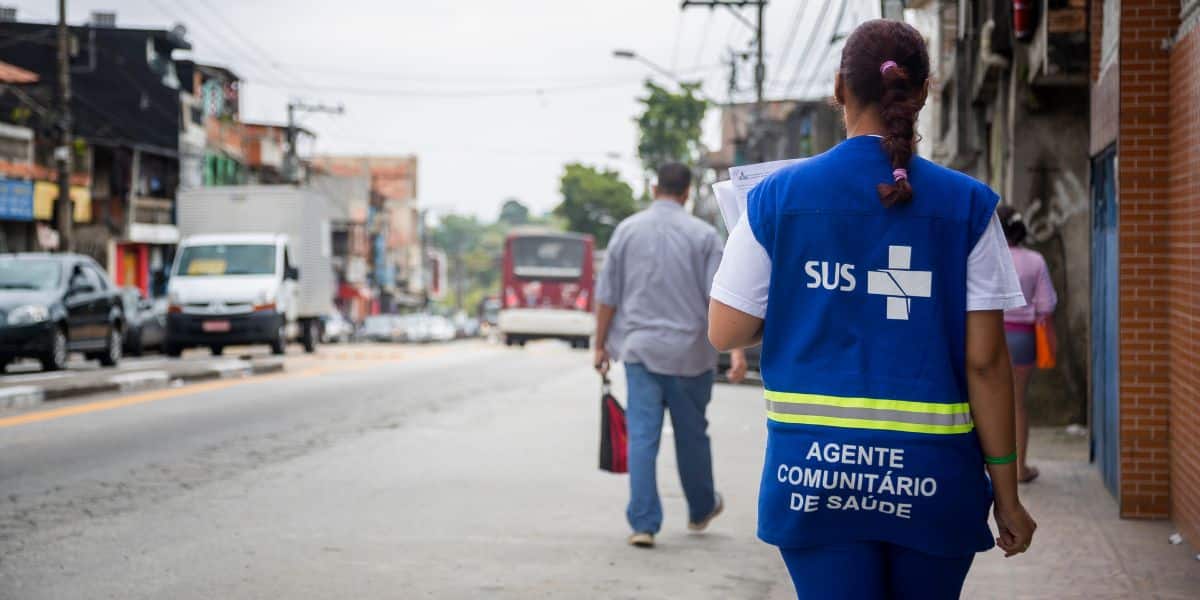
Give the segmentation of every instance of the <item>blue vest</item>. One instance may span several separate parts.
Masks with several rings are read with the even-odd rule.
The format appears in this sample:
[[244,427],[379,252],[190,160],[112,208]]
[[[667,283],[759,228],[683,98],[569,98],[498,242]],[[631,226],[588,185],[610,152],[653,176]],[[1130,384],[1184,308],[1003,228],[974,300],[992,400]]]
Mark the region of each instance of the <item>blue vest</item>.
[[984,183],[916,157],[908,165],[914,200],[902,206],[883,208],[875,185],[891,180],[892,169],[878,137],[853,137],[829,151],[772,174],[750,193],[747,213],[751,229],[771,258],[772,269],[761,359],[768,418],[768,441],[759,499],[759,537],[780,547],[803,547],[850,541],[885,541],[946,557],[987,550],[994,542],[987,520],[992,494],[969,411],[965,370],[966,279],[968,255],[988,226],[999,198]]

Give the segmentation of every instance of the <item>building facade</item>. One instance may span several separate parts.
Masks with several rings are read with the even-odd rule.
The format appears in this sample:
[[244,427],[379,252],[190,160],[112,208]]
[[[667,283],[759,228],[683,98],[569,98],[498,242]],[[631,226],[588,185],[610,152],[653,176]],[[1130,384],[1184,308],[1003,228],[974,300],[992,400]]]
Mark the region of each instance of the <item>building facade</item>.
[[370,277],[379,309],[385,312],[392,312],[400,308],[423,306],[427,300],[421,243],[420,216],[417,201],[417,160],[415,156],[323,156],[313,156],[308,162],[311,171],[343,176],[369,176],[371,184],[371,200],[367,217],[367,232],[371,255],[370,263]]
[[1171,518],[1192,543],[1200,541],[1200,227],[1200,172],[1195,140],[1200,133],[1200,0],[1046,0],[1034,3],[1033,26],[1026,32],[1013,31],[1008,2],[929,0],[910,4],[909,19],[928,36],[936,76],[928,107],[921,117],[922,153],[985,180],[1028,218],[1033,246],[1046,256],[1061,300],[1055,319],[1060,331],[1059,373],[1043,378],[1033,397],[1051,409],[1037,416],[1043,421],[1084,420],[1089,424],[1091,457],[1125,518]]
[[1083,0],[1045,2],[1034,25],[1024,32],[1013,31],[1011,2],[999,0],[922,0],[909,3],[908,18],[928,39],[933,78],[927,103],[918,120],[919,152],[934,161],[965,172],[989,184],[1006,203],[1022,213],[1029,230],[1026,243],[1045,256],[1060,300],[1055,316],[1060,342],[1057,369],[1035,376],[1030,393],[1030,414],[1035,423],[1050,424],[1081,423],[1088,420],[1089,323],[1091,306],[1089,269],[1090,219],[1088,142],[1089,138],[1087,81],[1089,53],[1087,7]]
[[1107,485],[1119,499],[1122,515],[1131,517],[1172,518],[1191,542],[1200,542],[1200,236],[1200,209],[1195,202],[1200,186],[1195,140],[1200,133],[1200,62],[1200,3],[1195,0],[1093,0],[1091,59],[1091,122],[1092,202],[1097,214],[1093,228],[1094,277],[1106,282],[1103,310],[1094,316],[1093,412],[1105,431],[1097,451]]
[[[111,19],[101,19],[85,25],[69,27],[74,147],[72,189],[76,224],[72,235],[74,248],[104,263],[118,284],[138,286],[145,294],[162,288],[163,270],[179,237],[173,223],[175,189],[179,186],[180,108],[181,82],[173,52],[191,48],[183,38],[171,31],[114,27]],[[59,145],[53,108],[57,91],[56,27],[48,24],[0,22],[0,35],[10,41],[0,48],[0,59],[37,75],[39,82],[28,86],[25,94],[0,96],[0,110],[15,125],[29,127],[35,132],[33,166],[48,170],[54,167],[54,151]],[[57,187],[49,178],[34,183],[35,219],[49,223]],[[40,247],[53,246],[54,235],[38,235]]]

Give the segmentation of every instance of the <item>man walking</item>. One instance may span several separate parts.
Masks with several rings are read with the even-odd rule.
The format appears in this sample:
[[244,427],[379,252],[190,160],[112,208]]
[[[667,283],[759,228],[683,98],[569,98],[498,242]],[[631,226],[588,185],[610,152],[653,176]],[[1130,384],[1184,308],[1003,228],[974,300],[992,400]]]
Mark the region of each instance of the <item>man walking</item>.
[[[653,204],[618,224],[611,239],[597,290],[598,310],[594,368],[606,375],[611,357],[624,361],[628,390],[627,420],[629,439],[630,500],[625,514],[633,531],[628,542],[639,547],[652,547],[663,520],[656,479],[656,462],[665,410],[670,412],[680,477],[689,509],[688,529],[701,532],[723,509],[722,499],[714,489],[711,453],[705,414],[711,395],[718,354],[707,339],[707,313],[709,290],[721,258],[723,244],[714,228],[684,211],[692,176],[685,165],[671,162],[658,169]],[[734,383],[745,377],[745,354],[734,352],[729,377]]]

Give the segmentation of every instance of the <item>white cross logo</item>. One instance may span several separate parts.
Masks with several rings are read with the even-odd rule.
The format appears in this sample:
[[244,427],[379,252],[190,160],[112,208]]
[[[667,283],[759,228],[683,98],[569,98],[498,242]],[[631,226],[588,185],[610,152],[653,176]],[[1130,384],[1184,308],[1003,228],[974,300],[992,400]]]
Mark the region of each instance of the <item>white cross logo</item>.
[[911,297],[931,298],[932,284],[932,271],[910,271],[912,246],[889,246],[889,261],[888,268],[868,271],[868,293],[886,296],[886,317],[890,320],[908,320],[911,310]]

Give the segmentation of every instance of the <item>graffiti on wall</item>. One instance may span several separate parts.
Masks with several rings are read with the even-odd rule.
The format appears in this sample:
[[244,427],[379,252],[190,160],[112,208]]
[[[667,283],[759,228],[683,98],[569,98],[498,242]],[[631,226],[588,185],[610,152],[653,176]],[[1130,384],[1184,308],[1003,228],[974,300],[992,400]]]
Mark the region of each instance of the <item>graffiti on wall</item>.
[[1021,213],[1028,228],[1027,240],[1035,244],[1045,242],[1051,238],[1073,217],[1088,210],[1089,206],[1088,190],[1074,171],[1066,170],[1061,176],[1053,178],[1050,187],[1049,202],[1044,202],[1042,198],[1034,198]]

